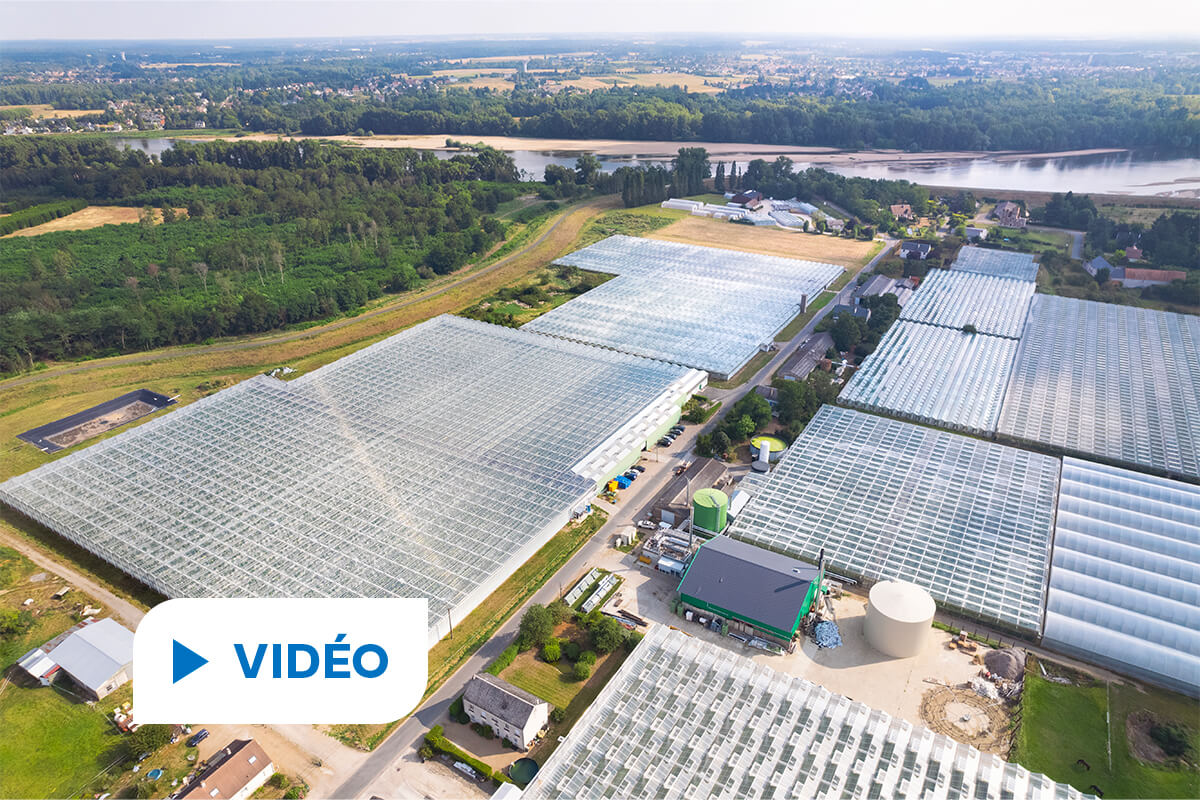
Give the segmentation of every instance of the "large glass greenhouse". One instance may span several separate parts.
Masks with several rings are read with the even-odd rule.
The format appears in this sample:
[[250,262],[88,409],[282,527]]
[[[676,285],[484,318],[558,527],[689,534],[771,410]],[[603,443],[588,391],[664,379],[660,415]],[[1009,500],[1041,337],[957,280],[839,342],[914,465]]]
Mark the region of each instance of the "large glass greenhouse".
[[660,409],[658,421],[645,421],[643,439],[625,436],[627,450],[638,449],[669,408],[677,409],[705,377],[695,370],[456,317],[437,317],[290,382],[260,375],[1,484],[0,499],[169,597],[299,597],[424,596],[430,599],[431,637],[445,633],[448,618],[456,624],[588,501],[599,481],[596,452],[604,452],[650,409]]
[[624,798],[741,798],[767,796],[792,797],[903,798],[954,797],[1071,800],[1082,797],[1078,790],[890,715],[702,640],[658,624],[636,647],[525,790],[524,800]]
[[1093,455],[1124,464],[1160,470],[1169,475],[1200,477],[1200,317],[1040,294],[1034,297],[1029,322],[1021,341],[999,421],[998,433],[1016,440],[1052,446],[1076,455]]
[[762,481],[730,529],[730,536],[813,562],[824,547],[831,571],[872,580],[901,578],[927,588],[939,602],[980,620],[1036,634],[1041,630],[1059,467],[1057,458],[843,408],[823,406],[774,470]]
[[950,269],[1035,282],[1039,268],[1032,254],[1010,251],[1006,251],[974,246],[964,246],[960,250]]
[[880,411],[905,419],[978,434],[992,434],[995,430],[1018,343],[1015,338],[965,333],[958,329],[898,320],[887,332],[874,352],[868,356],[841,393],[840,402],[851,407]]
[[1200,487],[1067,457],[1063,464],[1044,635],[1045,645],[1196,696],[1200,691]]
[[970,324],[981,334],[1019,338],[1025,325],[1035,287],[1034,282],[963,271],[932,269],[901,311],[899,319],[958,329]]
[[525,329],[707,370],[719,379],[731,377],[800,312],[805,298],[810,301],[845,271],[835,265],[625,236],[613,236],[559,259],[556,263],[594,271],[616,274],[615,278],[526,324]]

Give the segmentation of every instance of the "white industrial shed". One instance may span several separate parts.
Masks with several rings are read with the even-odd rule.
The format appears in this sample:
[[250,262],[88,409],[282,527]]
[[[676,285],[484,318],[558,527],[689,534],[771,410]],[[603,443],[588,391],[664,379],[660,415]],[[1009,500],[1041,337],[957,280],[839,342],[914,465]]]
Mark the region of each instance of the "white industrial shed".
[[1195,696],[1200,695],[1200,487],[1067,457],[1063,464],[1044,635],[1044,645]]
[[1036,280],[1039,268],[1032,254],[972,246],[964,246],[960,250],[950,269],[955,270],[1016,279],[1032,282]]
[[955,430],[987,435],[995,432],[1018,344],[1017,340],[998,336],[966,333],[958,329],[900,320],[893,324],[872,354],[867,357],[840,394],[840,403],[851,407],[883,412],[902,418]]
[[1018,351],[998,425],[998,433],[1013,440],[1050,446],[1071,454],[1097,457],[1129,466],[1159,471],[1169,476],[1200,478],[1200,317],[1040,294],[1034,296],[1029,321]]
[[823,406],[772,472],[749,490],[753,496],[731,527],[728,535],[814,563],[823,547],[831,571],[869,580],[900,579],[927,589],[939,602],[980,620],[1036,635],[1041,630],[1059,467],[1057,458],[843,408]]
[[929,272],[900,312],[900,320],[960,329],[967,325],[973,325],[978,333],[1019,339],[1025,324],[1036,285],[1029,281],[962,271],[933,269]]
[[524,800],[653,798],[671,800],[678,798],[818,797],[869,798],[992,798],[1070,800],[1082,797],[1079,791],[929,730],[895,718],[805,680],[776,671],[723,648],[660,625],[650,631],[581,717],[523,793]]
[[626,236],[613,236],[559,259],[556,263],[618,275],[611,280],[526,324],[524,329],[706,370],[718,378],[730,378],[801,311],[805,300],[811,300],[844,272],[841,266]]
[[448,617],[456,624],[553,535],[593,495],[605,473],[637,457],[648,435],[677,418],[680,406],[706,378],[700,371],[456,317],[439,316],[290,382],[260,375],[1,484],[0,499],[169,597],[243,596],[286,597],[425,596],[430,600],[431,643],[446,632]]

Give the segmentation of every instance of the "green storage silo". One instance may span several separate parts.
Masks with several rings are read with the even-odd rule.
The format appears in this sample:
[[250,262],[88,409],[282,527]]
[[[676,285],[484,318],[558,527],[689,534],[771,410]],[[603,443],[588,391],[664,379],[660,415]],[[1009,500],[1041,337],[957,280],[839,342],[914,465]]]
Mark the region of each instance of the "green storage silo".
[[722,491],[711,488],[697,490],[693,497],[693,525],[716,534],[721,532],[726,528],[729,499]]

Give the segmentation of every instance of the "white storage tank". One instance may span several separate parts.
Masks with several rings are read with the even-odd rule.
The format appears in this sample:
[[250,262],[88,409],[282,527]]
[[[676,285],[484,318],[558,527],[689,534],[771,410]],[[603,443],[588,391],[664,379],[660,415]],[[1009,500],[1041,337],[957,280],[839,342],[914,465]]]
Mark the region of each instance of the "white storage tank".
[[901,658],[917,655],[925,645],[931,633],[936,604],[928,591],[911,583],[896,581],[882,581],[871,587],[864,625],[864,633],[869,644],[878,651],[894,657]]

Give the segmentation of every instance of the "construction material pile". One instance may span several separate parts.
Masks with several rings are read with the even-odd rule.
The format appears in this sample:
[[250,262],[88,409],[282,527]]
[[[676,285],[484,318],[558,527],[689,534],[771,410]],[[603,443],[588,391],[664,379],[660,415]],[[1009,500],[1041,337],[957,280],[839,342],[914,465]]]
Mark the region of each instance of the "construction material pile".
[[831,649],[841,646],[843,642],[838,628],[835,622],[826,620],[819,622],[814,626],[813,635],[814,640],[819,648],[824,649]]
[[1012,681],[1018,681],[1022,679],[1025,670],[1026,654],[1022,649],[1009,647],[1004,649],[988,651],[984,656],[984,663],[988,672],[1005,680]]

